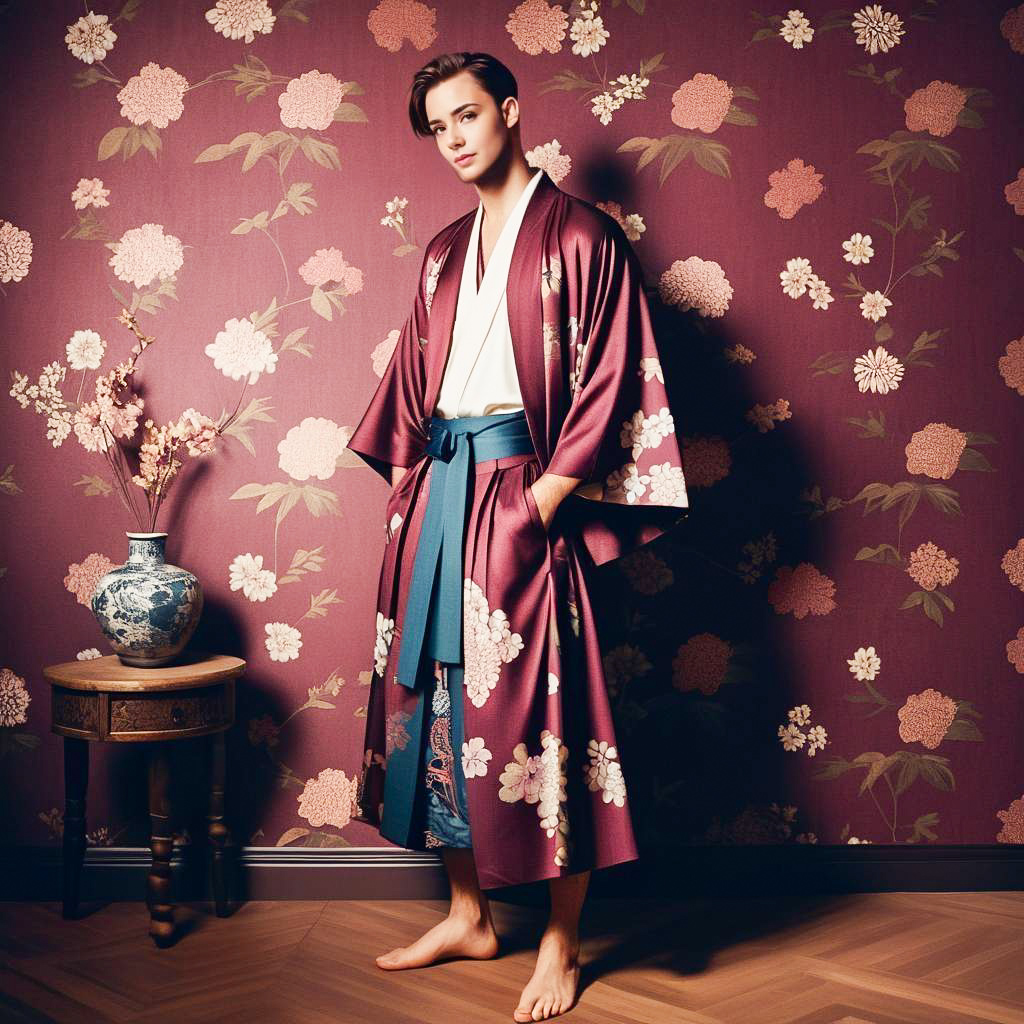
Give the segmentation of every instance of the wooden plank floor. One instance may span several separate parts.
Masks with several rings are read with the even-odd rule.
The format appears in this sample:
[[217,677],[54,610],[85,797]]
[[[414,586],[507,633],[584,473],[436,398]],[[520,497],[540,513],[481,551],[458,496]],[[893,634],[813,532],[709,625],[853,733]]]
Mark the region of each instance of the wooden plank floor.
[[[343,1024],[483,1024],[512,1021],[512,1010],[533,969],[535,945],[545,920],[543,910],[491,901],[503,948],[494,961],[451,961],[412,971],[384,972],[373,963],[376,953],[411,941],[447,913],[446,901],[251,902],[219,920],[205,904],[180,904],[175,914],[183,936],[172,948],[158,950],[146,935],[147,915],[143,902],[90,905],[82,920],[62,921],[58,903],[0,903],[0,1022],[127,1022]],[[589,900],[584,910],[582,982],[578,1003],[561,1018],[579,1024],[963,1024],[974,1022],[1024,1023],[1024,892],[1001,893],[862,894],[822,898],[703,899],[680,902]]]

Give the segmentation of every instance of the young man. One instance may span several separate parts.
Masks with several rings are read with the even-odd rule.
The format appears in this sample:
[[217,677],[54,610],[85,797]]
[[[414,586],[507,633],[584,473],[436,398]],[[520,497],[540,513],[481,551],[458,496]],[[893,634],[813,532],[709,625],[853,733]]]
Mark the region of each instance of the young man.
[[434,137],[440,156],[479,197],[479,205],[444,228],[427,244],[415,301],[383,379],[348,445],[394,487],[386,507],[386,545],[378,593],[375,671],[368,703],[365,755],[358,788],[359,816],[402,847],[441,849],[453,893],[449,916],[412,944],[376,958],[385,969],[416,967],[454,956],[492,958],[499,947],[484,889],[550,878],[551,918],[514,1020],[541,1020],[562,1013],[573,1004],[579,973],[579,917],[591,870],[638,858],[587,583],[587,571],[647,542],[683,516],[688,505],[679,441],[668,403],[638,262],[616,220],[561,190],[523,157],[516,81],[506,67],[486,53],[455,53],[435,58],[414,77],[408,112],[415,132]]

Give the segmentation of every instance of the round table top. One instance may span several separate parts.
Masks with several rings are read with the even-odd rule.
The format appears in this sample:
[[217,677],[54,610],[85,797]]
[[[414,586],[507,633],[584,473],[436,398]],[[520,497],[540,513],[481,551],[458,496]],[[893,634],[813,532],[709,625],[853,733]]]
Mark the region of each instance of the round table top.
[[86,691],[129,691],[175,689],[205,686],[242,674],[247,666],[245,660],[232,656],[201,651],[185,650],[173,664],[151,668],[124,665],[115,654],[93,659],[70,661],[48,666],[43,669],[43,676],[49,683],[70,689]]

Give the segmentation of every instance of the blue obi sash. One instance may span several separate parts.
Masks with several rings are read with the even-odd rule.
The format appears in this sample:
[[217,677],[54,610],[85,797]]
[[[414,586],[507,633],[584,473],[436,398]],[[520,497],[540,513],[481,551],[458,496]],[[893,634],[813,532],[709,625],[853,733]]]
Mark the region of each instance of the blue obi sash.
[[396,672],[398,683],[415,690],[421,653],[446,663],[462,663],[462,609],[464,578],[464,535],[470,467],[477,462],[522,454],[535,454],[524,409],[510,413],[451,418],[431,417],[426,453],[433,459],[428,499],[403,617],[400,655]]

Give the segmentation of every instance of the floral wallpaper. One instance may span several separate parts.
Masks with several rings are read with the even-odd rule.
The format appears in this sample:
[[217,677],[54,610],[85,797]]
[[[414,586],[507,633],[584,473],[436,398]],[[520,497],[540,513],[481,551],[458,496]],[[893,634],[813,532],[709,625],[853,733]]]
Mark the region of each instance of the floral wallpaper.
[[[4,627],[0,659],[0,813],[9,843],[58,843],[63,825],[62,741],[50,733],[45,664],[109,654],[88,603],[97,578],[126,559],[131,513],[168,473],[176,478],[155,528],[168,531],[168,558],[199,576],[207,601],[193,646],[247,659],[229,751],[229,813],[238,843],[306,846],[389,845],[352,815],[369,683],[386,636],[375,603],[388,489],[345,445],[386,368],[412,297],[424,243],[477,202],[406,122],[407,87],[415,70],[443,50],[489,50],[518,76],[528,162],[621,223],[642,263],[675,417],[684,441],[691,514],[685,525],[598,573],[609,688],[642,852],[662,855],[690,843],[1024,843],[1024,521],[1020,513],[1024,405],[1024,162],[1019,85],[1024,67],[1024,5],[938,0],[793,8],[683,0],[362,1],[128,0],[105,7],[58,1],[0,5],[6,83],[0,197],[0,311],[6,396],[0,408],[0,595]],[[148,825],[138,748],[93,747],[87,820],[90,844],[144,844]],[[121,442],[137,454],[130,487],[119,489],[110,469]],[[134,400],[111,400],[130,375]]]

